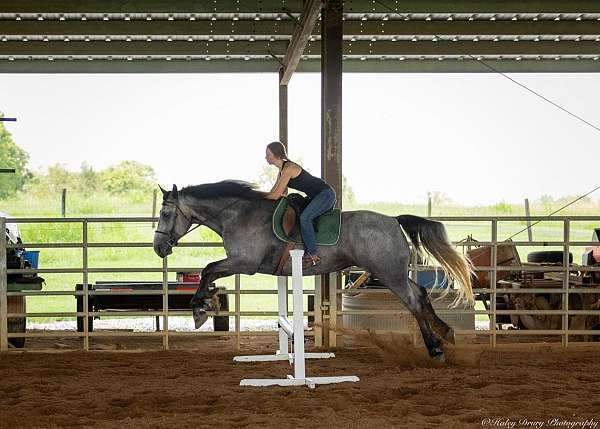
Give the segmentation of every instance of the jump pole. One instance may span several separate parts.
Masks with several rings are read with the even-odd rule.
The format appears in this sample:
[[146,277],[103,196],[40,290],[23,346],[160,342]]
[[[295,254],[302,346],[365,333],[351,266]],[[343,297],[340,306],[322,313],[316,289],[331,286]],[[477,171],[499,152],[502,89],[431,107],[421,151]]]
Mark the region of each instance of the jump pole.
[[[286,303],[287,289],[284,282],[278,282],[278,298],[279,316],[278,320],[279,330],[279,349],[275,355],[235,356],[234,361],[240,362],[276,361],[287,360],[294,365],[294,375],[289,375],[284,379],[244,379],[240,382],[240,386],[299,386],[306,385],[310,388],[314,388],[318,384],[329,384],[345,382],[358,382],[359,378],[355,376],[317,377],[307,377],[305,369],[305,358],[330,358],[336,356],[332,353],[304,353],[303,287],[302,272],[302,262],[303,250],[291,250],[292,268],[293,312],[293,324],[288,320]],[[292,339],[293,352],[289,351],[289,339]]]

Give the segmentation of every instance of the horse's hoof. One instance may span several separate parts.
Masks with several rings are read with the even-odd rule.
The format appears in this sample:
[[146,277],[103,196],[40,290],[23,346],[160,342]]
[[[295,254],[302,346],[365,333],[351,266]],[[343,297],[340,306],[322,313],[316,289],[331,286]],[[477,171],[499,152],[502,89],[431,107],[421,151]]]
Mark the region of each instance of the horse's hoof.
[[445,363],[445,356],[443,352],[442,353],[432,356],[432,359],[437,362],[441,363]]
[[446,362],[445,361],[445,357],[443,349],[440,347],[435,347],[430,350],[429,351],[430,356],[433,360],[442,363]]
[[454,331],[451,327],[446,333],[443,338],[446,341],[451,344],[456,344],[455,335]]
[[195,325],[195,329],[198,329],[207,321],[208,317],[205,310],[201,308],[197,307],[196,307],[194,308],[193,309],[193,316]]

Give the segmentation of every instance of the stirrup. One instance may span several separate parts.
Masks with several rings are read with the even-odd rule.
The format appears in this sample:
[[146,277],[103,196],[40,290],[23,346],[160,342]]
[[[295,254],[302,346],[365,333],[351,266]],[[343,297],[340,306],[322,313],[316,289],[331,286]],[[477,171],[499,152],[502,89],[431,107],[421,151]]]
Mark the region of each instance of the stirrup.
[[321,258],[318,255],[312,256],[313,255],[303,256],[302,263],[303,269],[307,269],[313,267],[317,265],[321,262]]

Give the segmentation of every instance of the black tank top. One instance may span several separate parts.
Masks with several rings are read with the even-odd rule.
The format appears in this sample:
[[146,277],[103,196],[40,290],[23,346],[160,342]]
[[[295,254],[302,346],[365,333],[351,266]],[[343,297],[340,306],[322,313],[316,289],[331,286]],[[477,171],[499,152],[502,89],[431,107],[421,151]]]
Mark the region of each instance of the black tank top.
[[[319,178],[313,176],[301,167],[301,171],[298,176],[289,180],[288,185],[290,187],[305,193],[308,197],[312,199],[317,195],[324,190],[328,189],[332,189],[326,182]],[[286,163],[291,161],[285,160],[282,166],[282,172]]]

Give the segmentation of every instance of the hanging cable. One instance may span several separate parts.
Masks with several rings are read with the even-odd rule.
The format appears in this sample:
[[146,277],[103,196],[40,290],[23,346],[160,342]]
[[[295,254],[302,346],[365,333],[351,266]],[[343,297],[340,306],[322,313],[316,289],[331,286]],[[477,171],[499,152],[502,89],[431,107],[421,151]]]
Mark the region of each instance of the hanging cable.
[[[600,188],[600,186],[598,186],[585,194],[580,196],[574,200],[565,205],[551,213],[546,216],[550,217],[568,207],[578,201],[584,198]],[[543,220],[539,220],[523,229],[509,237],[507,240],[511,239],[517,235],[523,232],[537,224],[545,220],[551,220],[549,219],[541,219]]]
[[[541,99],[594,129],[600,132],[600,128],[574,113],[518,81],[512,78],[505,73],[498,70],[483,60],[477,58],[470,54],[467,54],[468,57],[480,63],[487,68],[505,78],[524,89]],[[600,188],[600,185],[590,191],[549,214],[547,217],[550,217],[561,211],[594,192]],[[394,14],[399,16],[405,20],[409,18],[407,15],[399,13],[384,3],[380,0],[373,0],[377,3]],[[542,220],[539,220],[516,233],[507,239],[508,240],[529,229],[547,218]],[[449,41],[441,36],[433,34],[435,37],[443,41]]]
[[[600,132],[600,128],[558,104],[514,79],[502,72],[496,69],[482,59],[478,59],[471,54],[467,54],[468,57],[482,64],[490,70],[502,76],[517,85],[528,91],[541,99],[566,113],[594,129]],[[396,11],[384,3],[380,0],[374,0],[374,2],[379,4],[386,9],[387,9],[392,13],[398,15],[404,19],[408,19],[408,16]],[[443,41],[452,41],[449,39],[445,39],[441,36],[433,34],[435,37]]]

